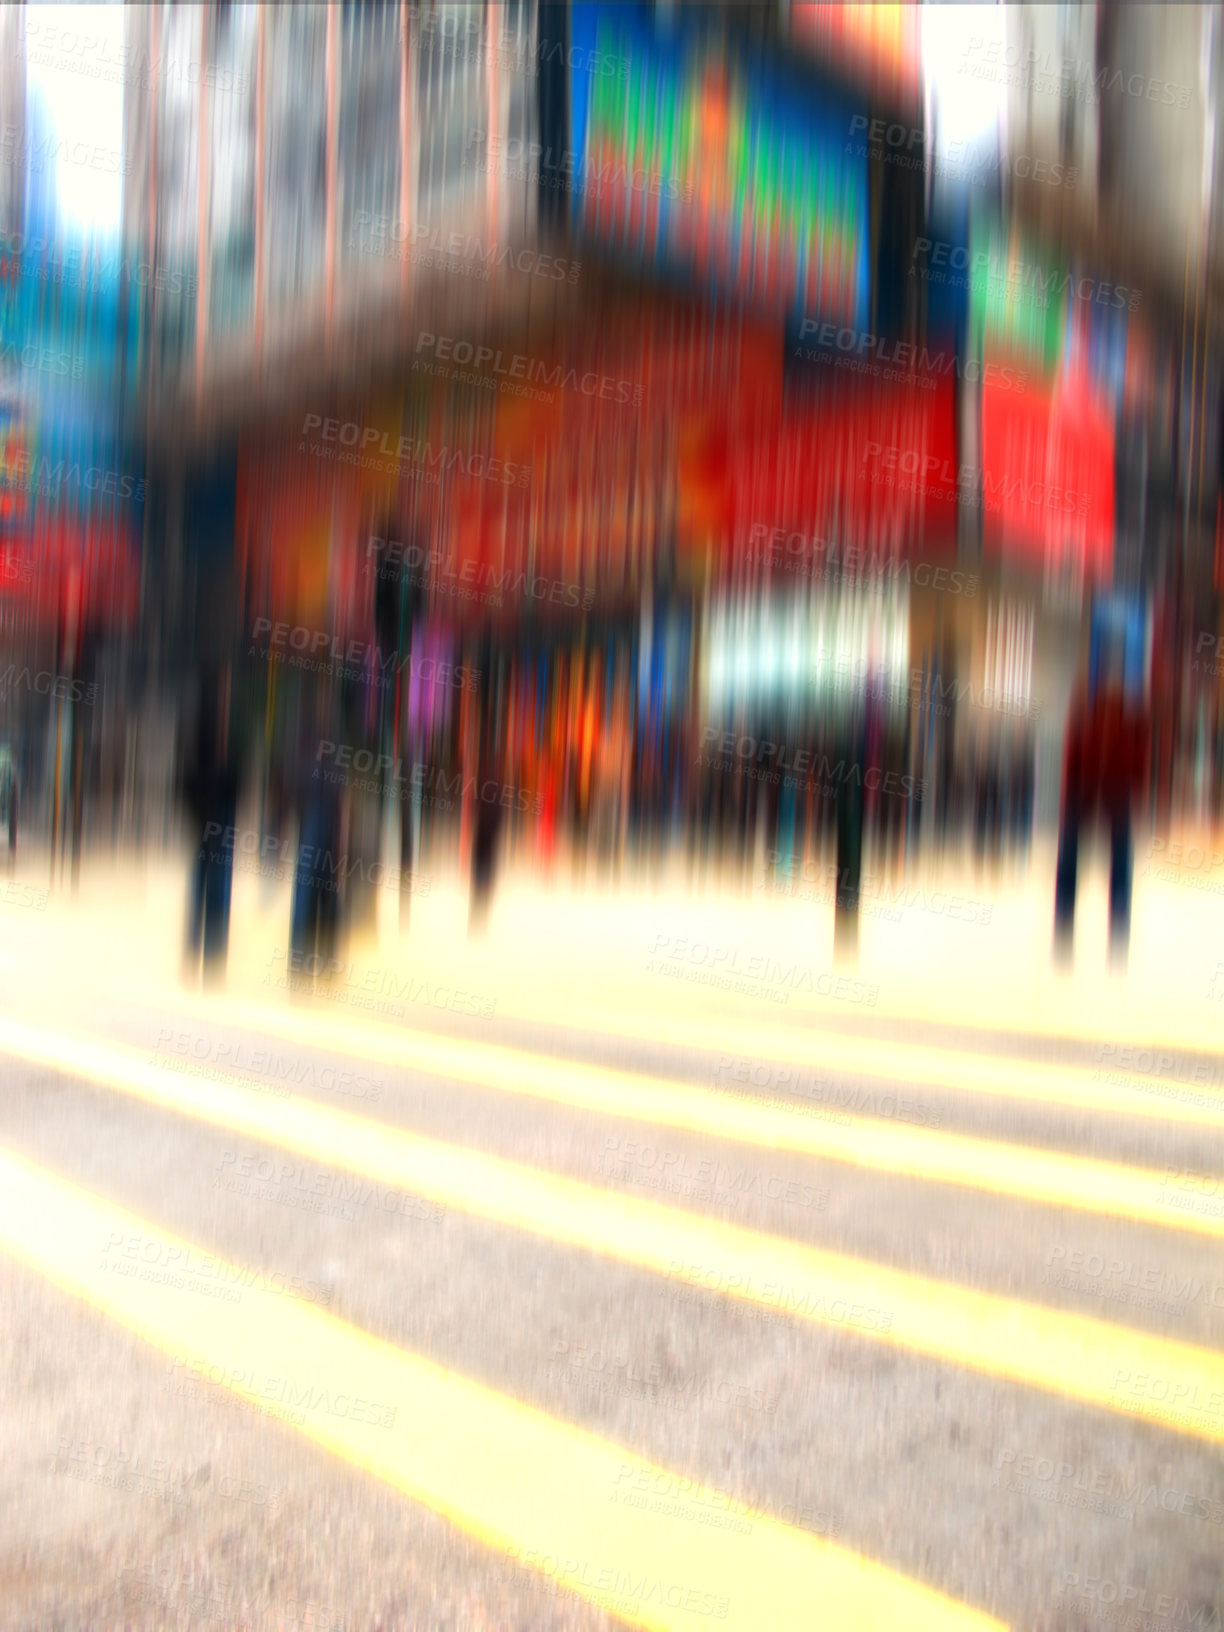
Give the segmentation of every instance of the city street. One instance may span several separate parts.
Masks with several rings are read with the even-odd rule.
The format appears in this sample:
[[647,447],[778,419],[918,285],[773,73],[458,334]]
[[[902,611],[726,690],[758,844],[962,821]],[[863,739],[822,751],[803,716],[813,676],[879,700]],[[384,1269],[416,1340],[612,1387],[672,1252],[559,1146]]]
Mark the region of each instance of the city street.
[[327,6],[0,3],[0,1627],[8,1632],[1224,1632],[1224,9],[1217,5],[835,5],[769,0],[374,0]]
[[[223,991],[191,992],[177,979],[183,872],[172,859],[84,872],[79,899],[55,891],[41,911],[14,892],[0,911],[5,1092],[0,1098],[0,1421],[0,1625],[6,1629],[257,1627],[380,1629],[963,1627],[1220,1627],[1224,1589],[1224,1148],[1214,953],[1194,890],[1138,877],[1131,975],[1103,975],[1104,901],[1086,886],[1077,974],[1059,982],[1031,945],[1049,926],[1048,868],[1041,855],[1012,884],[944,878],[904,906],[865,912],[860,967],[834,968],[830,905],[621,882],[618,893],[510,872],[495,897],[488,937],[468,944],[458,877],[427,871],[402,940],[386,895],[380,941],[349,947],[324,996],[291,993],[284,969],[288,889],[238,872],[229,978]],[[993,901],[989,924],[935,905],[935,885],[959,901]],[[32,862],[9,889],[46,889]],[[738,990],[691,977],[730,970]]]

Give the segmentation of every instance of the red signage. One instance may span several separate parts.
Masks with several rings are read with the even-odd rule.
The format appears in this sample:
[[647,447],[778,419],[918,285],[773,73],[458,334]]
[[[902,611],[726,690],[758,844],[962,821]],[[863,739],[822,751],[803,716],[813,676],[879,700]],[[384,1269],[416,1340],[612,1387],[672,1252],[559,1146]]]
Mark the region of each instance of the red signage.
[[0,595],[13,597],[30,610],[31,622],[44,628],[66,627],[71,620],[79,629],[89,625],[128,626],[138,617],[140,578],[140,537],[132,528],[100,514],[85,519],[59,513],[49,522],[41,522],[34,530],[13,535],[0,555]]
[[1083,378],[1064,375],[1051,393],[1030,388],[1018,393],[989,380],[983,387],[981,412],[985,542],[994,552],[1014,551],[1039,558],[1055,568],[1071,564],[1089,580],[1108,576],[1112,569],[1114,530],[1114,423],[1111,409]]
[[[943,475],[955,469],[955,392],[951,378],[915,375],[905,382],[875,383],[771,414],[761,410],[750,423],[711,422],[688,450],[685,491],[703,495],[685,511],[692,523],[704,519],[708,543],[724,546],[732,560],[747,553],[765,564],[775,557],[791,570],[830,544],[862,550],[886,560],[907,556],[921,542],[925,551],[956,548],[957,487]],[[716,484],[722,488],[721,506],[711,503]]]

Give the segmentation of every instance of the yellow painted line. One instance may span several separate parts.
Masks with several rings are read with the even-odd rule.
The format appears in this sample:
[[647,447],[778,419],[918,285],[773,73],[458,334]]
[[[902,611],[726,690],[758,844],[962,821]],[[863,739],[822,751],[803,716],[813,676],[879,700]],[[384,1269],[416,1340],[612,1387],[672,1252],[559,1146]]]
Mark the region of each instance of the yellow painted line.
[[695,1480],[690,1481],[615,1444],[374,1337],[304,1302],[247,1284],[237,1302],[202,1296],[187,1272],[163,1283],[111,1272],[98,1262],[104,1243],[119,1238],[156,1241],[179,1265],[210,1263],[215,1280],[252,1279],[251,1273],[0,1150],[0,1244],[65,1290],[206,1375],[352,1465],[370,1472],[496,1550],[633,1625],[665,1632],[747,1631],[820,1625],[955,1632],[998,1632],[1003,1624],[839,1545],[764,1515]]
[[[549,1009],[528,1006],[512,1007],[499,1000],[502,1017],[538,1024],[558,1025],[619,1040],[629,1035],[638,1040],[732,1057],[736,1062],[798,1065],[821,1071],[838,1071],[872,1081],[928,1087],[982,1097],[990,1097],[1202,1127],[1224,1129],[1224,1087],[1182,1083],[1152,1074],[1110,1073],[1107,1062],[1099,1068],[1045,1063],[919,1043],[898,1043],[779,1023],[767,1028],[743,1023],[662,1021],[622,1009],[620,1017],[559,1003]],[[625,1022],[625,1012],[632,1013],[631,1029]]]
[[[1148,1073],[1111,1073],[1107,1061],[1100,1067],[1068,1066],[919,1043],[893,1043],[875,1038],[859,1038],[783,1020],[769,1027],[711,1018],[709,1022],[662,1020],[623,1006],[619,1017],[598,1009],[556,1002],[549,1008],[530,1004],[514,1005],[498,999],[502,1017],[538,1024],[558,1025],[620,1040],[628,1034],[637,1040],[728,1056],[745,1063],[802,1064],[810,1069],[842,1071],[865,1079],[1057,1106],[1061,1108],[1224,1129],[1224,1087],[1186,1083]],[[1176,1055],[1175,1049],[1146,1045],[1143,1052]],[[632,1014],[631,1030],[625,1023],[625,1013]]]
[[[1104,1041],[1183,1054],[1190,1051],[1220,1058],[1219,1006],[1205,1000],[1217,953],[1205,941],[1202,967],[1187,974],[1193,986],[1149,997],[1138,972],[1126,982],[1086,966],[1070,979],[1039,967],[998,969],[1008,991],[1005,999],[984,984],[984,972],[994,954],[984,945],[981,960],[967,971],[960,960],[948,964],[942,989],[930,979],[939,955],[916,945],[912,956],[922,964],[916,977],[912,961],[900,955],[863,959],[859,967],[843,971],[848,980],[879,988],[877,1001],[869,1009],[791,989],[788,1003],[775,1005],[693,984],[653,979],[612,951],[605,960],[591,955],[584,942],[581,958],[559,966],[533,956],[530,961],[507,956],[504,968],[483,959],[483,947],[470,957],[451,957],[444,972],[452,985],[477,985],[477,966],[484,980],[494,979],[499,1012],[513,1006],[554,1020],[571,1009],[593,1009],[592,996],[607,997],[604,1019],[623,1007],[635,1015],[653,1006],[666,1015],[684,1011],[700,1023],[718,1027],[730,1017],[752,1026],[763,1009],[783,1025],[814,1027],[856,1015],[873,1020],[935,1024],[979,1033],[988,1047],[992,1032],[1087,1045]],[[766,921],[755,928],[756,943],[770,944],[771,928]],[[541,1010],[536,993],[547,990],[550,1006]],[[963,976],[983,978],[981,986],[966,986]],[[548,935],[549,921],[542,916],[538,934]],[[789,940],[787,957],[804,955]],[[946,1001],[947,988],[958,994],[955,1002]]]
[[[818,1325],[855,1331],[892,1346],[1113,1411],[1154,1420],[1168,1428],[1224,1444],[1224,1355],[1107,1323],[964,1288],[624,1195],[475,1151],[460,1148],[301,1100],[272,1100],[249,1087],[215,1077],[201,1083],[150,1064],[137,1052],[106,1043],[58,1037],[5,1021],[0,1024],[0,1048],[33,1062],[117,1089],[137,1099],[397,1187],[487,1220],[662,1275],[675,1284],[715,1293]],[[1122,1378],[1130,1374],[1168,1379],[1168,1399],[1130,1398]]]
[[[1161,1171],[868,1117],[847,1116],[841,1124],[803,1114],[802,1109],[763,1103],[662,1077],[633,1074],[598,1065],[524,1052],[498,1044],[458,1041],[371,1024],[359,1026],[303,1009],[296,1012],[227,1002],[208,1006],[226,1021],[409,1070],[425,1072],[607,1116],[688,1131],[766,1149],[816,1157],[926,1183],[955,1185],[1034,1204],[1054,1206],[1224,1240],[1224,1214],[1184,1206],[1202,1196],[1165,1184]],[[979,1069],[988,1073],[997,1062],[985,1061]],[[990,1093],[990,1085],[978,1083],[979,1093]]]
[[[910,1090],[919,1086],[981,1098],[998,1098],[1074,1111],[1224,1130],[1224,1086],[1184,1083],[1161,1075],[1113,1072],[1105,1062],[1100,1068],[1052,1064],[924,1044],[854,1037],[782,1019],[769,1027],[717,1017],[701,1021],[664,1019],[622,1002],[614,1012],[554,996],[548,1006],[497,999],[499,1018],[579,1031],[623,1042],[624,1038],[718,1055],[749,1065],[769,1063],[847,1075]],[[394,1041],[406,1037],[432,1044],[440,1034],[392,1027],[362,1010],[360,1024],[342,1013],[281,1004],[272,998],[273,988],[252,981],[262,1000],[223,996],[205,998],[168,985],[164,989],[167,1003],[203,1005],[208,1012],[254,1028],[296,1038],[310,1032],[322,1041],[328,1024],[334,1028],[333,1041],[350,1053],[394,1061]],[[1144,1052],[1172,1054],[1172,1048],[1146,1047]],[[462,1049],[490,1048],[463,1040]],[[671,1079],[641,1078],[674,1086]],[[555,1057],[538,1056],[552,1065]]]

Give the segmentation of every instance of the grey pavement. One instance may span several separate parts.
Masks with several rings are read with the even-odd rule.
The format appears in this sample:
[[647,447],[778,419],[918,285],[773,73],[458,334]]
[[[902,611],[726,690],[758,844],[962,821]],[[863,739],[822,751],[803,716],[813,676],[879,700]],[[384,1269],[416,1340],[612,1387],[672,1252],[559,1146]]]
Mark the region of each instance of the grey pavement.
[[[917,1579],[1016,1628],[1068,1632],[1111,1625],[1218,1628],[1224,1615],[1224,1459],[1219,1445],[924,1356],[857,1331],[801,1322],[409,1195],[354,1185],[352,1175],[23,1059],[0,1057],[0,1147],[226,1257],[314,1285],[340,1319]],[[392,1632],[610,1627],[604,1613],[208,1383],[0,1252],[0,1628],[15,1632],[100,1632],[202,1627]],[[292,1063],[290,1096],[760,1232],[964,1287],[1092,1318],[1126,1330],[1224,1349],[1224,1256],[1219,1239],[1101,1217],[546,1102],[291,1041],[131,992],[121,1004],[82,985],[58,1019],[65,1034],[122,1040],[164,1063],[177,1035],[275,1052]],[[933,1129],[1155,1168],[1170,1164],[1224,1173],[1224,1133],[908,1083],[901,1077],[883,1086],[911,1106],[915,1140]],[[566,1027],[499,1017],[490,1022],[437,1020],[437,1032],[718,1087],[722,1048],[679,1050],[631,1034],[619,1046]],[[838,1028],[863,1046],[864,1072],[839,1074],[841,1088],[882,1089],[869,1067],[874,1031],[864,1016]],[[1054,1041],[1012,1039],[999,1055],[1087,1063]],[[352,1078],[343,1093],[318,1081],[326,1065]],[[819,1033],[804,1064],[822,1082]],[[11,992],[0,1014],[31,1018]],[[674,1187],[657,1186],[663,1152]],[[880,1116],[860,1094],[854,1114]]]

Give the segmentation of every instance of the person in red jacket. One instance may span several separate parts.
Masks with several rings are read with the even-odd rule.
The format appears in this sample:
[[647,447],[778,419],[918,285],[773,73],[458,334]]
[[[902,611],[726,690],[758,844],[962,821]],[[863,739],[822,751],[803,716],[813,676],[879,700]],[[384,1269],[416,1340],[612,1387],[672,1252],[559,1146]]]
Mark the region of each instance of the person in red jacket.
[[1126,690],[1117,664],[1107,671],[1094,695],[1082,683],[1073,699],[1065,744],[1060,835],[1056,877],[1055,956],[1060,963],[1069,963],[1072,949],[1079,838],[1082,827],[1098,819],[1108,825],[1111,838],[1110,904],[1110,940],[1114,962],[1125,962],[1129,939],[1133,864],[1132,807],[1148,786],[1150,758],[1150,720],[1142,702]]

